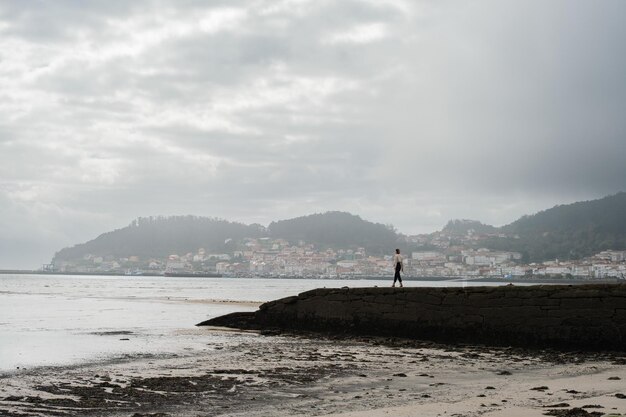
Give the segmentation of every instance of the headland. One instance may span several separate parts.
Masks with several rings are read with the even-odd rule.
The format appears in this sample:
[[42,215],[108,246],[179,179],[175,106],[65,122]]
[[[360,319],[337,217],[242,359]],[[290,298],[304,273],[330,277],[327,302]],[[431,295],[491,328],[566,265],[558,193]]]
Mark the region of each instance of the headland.
[[576,286],[556,285],[444,288],[419,287],[405,288],[322,288],[262,304],[258,311],[250,313],[234,313],[203,322],[198,325],[220,326],[260,330],[279,329],[292,331],[297,330],[377,336],[389,336],[449,343],[480,343],[488,345],[530,347],[551,347],[563,349],[615,350],[626,351],[626,284],[593,284]]

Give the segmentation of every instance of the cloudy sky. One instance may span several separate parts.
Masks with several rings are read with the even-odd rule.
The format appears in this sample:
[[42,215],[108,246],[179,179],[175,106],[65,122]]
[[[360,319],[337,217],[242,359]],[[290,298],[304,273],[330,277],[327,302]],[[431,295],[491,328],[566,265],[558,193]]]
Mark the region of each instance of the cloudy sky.
[[270,221],[330,210],[345,210],[373,221],[393,224],[403,233],[433,232],[452,218],[471,218],[499,226],[552,205],[596,198],[626,189],[626,2],[622,0],[419,1],[387,0],[114,1],[0,1],[0,268],[38,267],[62,247],[89,240],[106,231],[125,226],[138,216],[193,214],[267,225]]

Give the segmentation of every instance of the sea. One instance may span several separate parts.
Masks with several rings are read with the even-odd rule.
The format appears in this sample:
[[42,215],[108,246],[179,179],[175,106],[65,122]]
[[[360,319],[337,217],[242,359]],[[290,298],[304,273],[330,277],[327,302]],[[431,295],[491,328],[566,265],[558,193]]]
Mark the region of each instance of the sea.
[[[390,286],[391,280],[335,280],[275,278],[184,278],[180,277],[43,275],[0,275],[0,375],[36,367],[69,366],[110,361],[139,356],[183,354],[187,351],[196,351],[211,343],[220,343],[221,332],[209,332],[194,325],[204,320],[237,311],[253,311],[263,302],[297,294],[311,289],[324,287],[328,288]],[[481,285],[503,285],[507,282],[470,282],[461,280],[413,281],[405,280],[405,286],[455,287]]]

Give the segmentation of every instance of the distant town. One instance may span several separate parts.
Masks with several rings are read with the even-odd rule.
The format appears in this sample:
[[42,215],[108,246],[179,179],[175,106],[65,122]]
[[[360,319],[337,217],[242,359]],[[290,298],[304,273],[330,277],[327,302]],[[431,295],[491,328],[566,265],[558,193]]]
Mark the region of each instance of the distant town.
[[[48,272],[141,275],[195,275],[237,277],[261,276],[266,277],[347,278],[380,277],[392,275],[392,258],[393,248],[385,255],[368,254],[364,248],[348,249],[320,249],[303,241],[295,245],[283,239],[259,238],[247,238],[237,244],[241,249],[228,253],[211,253],[200,247],[193,253],[173,254],[161,259],[154,258],[144,259],[133,255],[122,257],[86,255],[79,261],[64,261],[44,266],[43,270]],[[537,278],[622,279],[626,278],[626,251],[606,250],[584,259],[567,261],[556,259],[539,263],[523,263],[521,253],[451,245],[445,234],[406,236],[406,244],[426,244],[436,249],[412,251],[404,254],[404,277],[447,277],[474,278],[483,277],[509,279]],[[473,239],[471,230],[465,238],[469,241]],[[429,242],[423,242],[426,235]]]

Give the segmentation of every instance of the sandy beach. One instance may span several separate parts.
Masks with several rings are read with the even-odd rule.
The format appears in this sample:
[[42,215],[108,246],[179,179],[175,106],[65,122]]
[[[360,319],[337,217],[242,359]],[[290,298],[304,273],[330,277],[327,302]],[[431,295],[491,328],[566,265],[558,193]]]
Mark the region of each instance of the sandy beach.
[[[346,417],[367,416],[450,416],[529,417],[546,415],[565,416],[626,416],[626,358],[624,354],[541,351],[475,346],[449,346],[398,339],[368,338],[333,338],[310,335],[276,335],[208,328],[182,330],[179,337],[207,335],[207,342],[216,340],[209,337],[219,331],[223,343],[209,343],[203,348],[192,348],[180,354],[130,356],[104,362],[95,362],[78,366],[20,369],[0,375],[0,416],[251,416],[329,415]],[[119,335],[121,340],[133,335]]]

